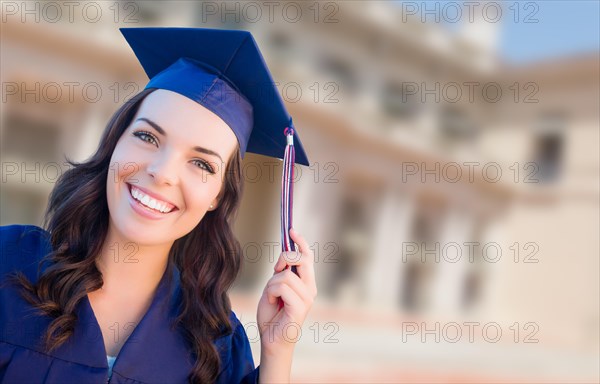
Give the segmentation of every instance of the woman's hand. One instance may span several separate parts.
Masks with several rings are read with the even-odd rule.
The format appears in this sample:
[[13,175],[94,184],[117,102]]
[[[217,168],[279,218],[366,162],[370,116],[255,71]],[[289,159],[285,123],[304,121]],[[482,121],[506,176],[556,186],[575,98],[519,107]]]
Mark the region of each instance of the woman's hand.
[[[314,269],[314,255],[304,238],[293,229],[290,229],[290,236],[297,246],[298,252],[282,252],[279,257],[274,267],[274,274],[267,283],[259,302],[257,317],[261,339],[262,355],[287,355],[294,347],[301,335],[301,328],[317,294]],[[296,266],[297,276],[291,269],[292,264]],[[283,308],[279,308],[279,300],[283,300]]]

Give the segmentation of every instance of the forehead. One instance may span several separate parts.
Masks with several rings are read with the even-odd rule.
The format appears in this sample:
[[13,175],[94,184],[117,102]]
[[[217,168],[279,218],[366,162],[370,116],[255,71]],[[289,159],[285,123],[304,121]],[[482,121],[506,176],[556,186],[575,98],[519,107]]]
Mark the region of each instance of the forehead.
[[178,93],[162,89],[158,89],[150,94],[144,99],[132,121],[134,125],[141,124],[148,125],[144,122],[135,121],[142,116],[152,121],[161,127],[166,133],[168,139],[192,147],[198,145],[211,149],[220,154],[224,160],[230,157],[236,147],[238,142],[234,132],[219,116],[198,103]]

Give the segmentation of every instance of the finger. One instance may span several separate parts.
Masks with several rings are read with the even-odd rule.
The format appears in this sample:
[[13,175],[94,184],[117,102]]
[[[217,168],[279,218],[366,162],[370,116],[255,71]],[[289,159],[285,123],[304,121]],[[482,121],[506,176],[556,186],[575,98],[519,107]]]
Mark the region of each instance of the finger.
[[277,272],[284,270],[287,266],[298,265],[302,262],[302,257],[306,256],[301,253],[299,249],[295,251],[282,251],[273,269]]
[[289,265],[297,265],[297,272],[300,277],[311,289],[313,296],[316,296],[317,292],[316,282],[314,268],[314,255],[307,242],[294,228],[290,228],[290,235],[296,244],[297,252],[295,251],[282,252],[274,267],[275,273],[282,271]]
[[267,288],[267,295],[269,303],[273,304],[277,302],[277,298],[281,298],[284,303],[284,307],[290,308],[291,312],[299,316],[306,311],[306,305],[303,301],[294,291],[291,287],[285,284],[275,284],[277,285],[272,285]]
[[274,269],[276,273],[280,272],[285,269],[288,264],[289,266],[286,255],[283,254],[287,252],[281,252],[275,264]]
[[308,289],[312,296],[315,297],[317,292],[314,269],[314,263],[311,259],[312,257],[312,253],[308,254],[304,254],[293,252],[282,252],[276,264],[274,275],[283,272],[287,270],[291,271],[291,267],[286,270],[287,266],[296,265],[298,274],[293,274],[299,278]]
[[[293,241],[296,245],[296,251],[287,251],[290,255],[286,255],[285,258],[287,260],[281,260],[281,255],[274,266],[274,270],[278,272],[279,271],[284,269],[288,265],[297,265],[296,262],[300,260],[302,251],[305,253],[310,250],[310,249],[307,243],[298,233],[294,228],[290,228],[290,234]],[[285,250],[281,253],[286,252]]]
[[293,265],[297,265],[297,270],[302,280],[308,285],[313,285],[315,293],[316,295],[316,282],[314,268],[314,255],[307,242],[293,227],[290,231],[291,236],[295,243],[297,244],[299,252],[301,255],[299,264],[293,263]]
[[269,280],[268,285],[282,284],[281,283],[289,285],[306,304],[312,304],[313,298],[310,288],[293,272],[292,272],[290,268],[279,273],[274,276]]
[[299,247],[302,252],[305,252],[310,250],[309,244],[307,242],[301,234],[293,228],[291,228],[289,232],[292,239]]

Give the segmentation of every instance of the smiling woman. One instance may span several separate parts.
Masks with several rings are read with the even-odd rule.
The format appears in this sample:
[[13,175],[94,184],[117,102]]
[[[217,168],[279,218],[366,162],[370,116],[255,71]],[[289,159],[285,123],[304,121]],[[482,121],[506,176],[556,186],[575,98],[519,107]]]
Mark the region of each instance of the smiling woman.
[[[253,96],[244,80],[248,76],[265,81],[271,78],[252,36],[248,32],[185,28],[138,28],[122,30],[151,79],[145,89],[122,106],[108,123],[95,153],[85,163],[69,162],[74,167],[60,177],[50,196],[43,228],[31,225],[0,226],[0,250],[4,260],[0,265],[0,382],[114,382],[225,383],[288,382],[295,340],[290,340],[283,332],[290,324],[302,325],[316,295],[313,255],[305,239],[287,225],[282,229],[287,245],[297,243],[301,257],[282,251],[260,299],[257,314],[261,344],[261,365],[255,368],[247,334],[233,310],[227,293],[241,268],[242,252],[231,226],[242,195],[241,164],[245,151],[279,157],[285,148],[285,165],[293,164],[293,136],[298,150],[297,162],[308,165],[308,160],[280,98],[265,100]],[[226,86],[228,93],[216,92]]]

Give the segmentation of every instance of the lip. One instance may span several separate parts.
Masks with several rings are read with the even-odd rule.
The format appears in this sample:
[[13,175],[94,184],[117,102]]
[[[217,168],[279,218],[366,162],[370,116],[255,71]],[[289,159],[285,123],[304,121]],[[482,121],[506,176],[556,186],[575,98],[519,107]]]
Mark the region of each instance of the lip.
[[142,216],[149,219],[156,220],[164,219],[168,217],[174,212],[179,209],[175,208],[171,211],[167,213],[163,213],[157,212],[143,205],[135,199],[133,197],[131,194],[131,187],[132,186],[128,185],[127,192],[129,203],[133,210]]

